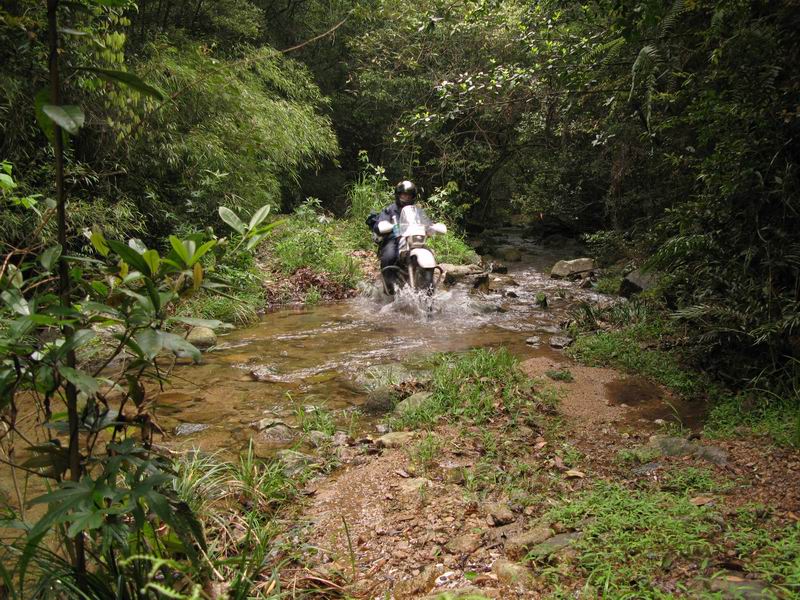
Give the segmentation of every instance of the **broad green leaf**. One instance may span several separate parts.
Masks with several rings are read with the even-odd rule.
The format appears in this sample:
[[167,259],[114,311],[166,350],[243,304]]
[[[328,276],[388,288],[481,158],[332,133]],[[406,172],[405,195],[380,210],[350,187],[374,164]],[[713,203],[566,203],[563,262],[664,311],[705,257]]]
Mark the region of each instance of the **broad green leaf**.
[[264,231],[264,233],[257,234],[249,239],[246,245],[246,250],[251,250],[254,248],[262,241],[267,237],[268,233]]
[[58,243],[43,252],[39,259],[39,260],[43,267],[47,272],[51,272],[61,255],[62,248]]
[[133,249],[140,254],[142,254],[147,251],[147,246],[138,238],[130,238],[128,241],[128,246]]
[[157,356],[161,351],[163,347],[162,332],[154,329],[146,329],[135,336],[135,341],[145,357],[151,360]]
[[166,100],[166,94],[161,90],[155,86],[146,83],[135,74],[127,71],[122,71],[91,67],[79,69],[94,73],[101,78],[107,81],[114,83],[122,84],[132,88],[142,93],[157,98],[155,99]]
[[233,211],[226,207],[219,207],[218,212],[222,220],[238,233],[244,235],[246,229],[245,225]]
[[194,254],[192,258],[193,263],[198,261],[212,248],[217,244],[216,240],[211,240],[206,242],[199,247]]
[[16,187],[17,185],[11,176],[5,173],[0,173],[0,189],[10,190]]
[[59,106],[51,104],[46,104],[42,106],[43,113],[59,126],[71,135],[77,135],[85,120],[84,113],[80,107],[72,105],[67,105]]
[[99,383],[95,378],[80,370],[68,367],[60,367],[59,371],[64,378],[75,386],[80,391],[90,396],[96,394],[99,390]]
[[71,515],[72,522],[67,531],[67,536],[73,538],[83,531],[89,531],[100,528],[103,524],[105,520],[104,510],[99,509],[91,509]]
[[21,288],[24,282],[24,278],[21,270],[13,264],[9,264],[7,267],[6,272],[3,279],[7,279],[12,286],[16,288]]
[[152,280],[146,277],[145,282],[145,286],[149,297],[155,312],[158,313],[161,309],[162,305],[161,298]]
[[113,251],[117,254],[128,264],[138,271],[145,273],[149,273],[149,266],[141,254],[132,248],[122,243],[115,240],[108,240],[108,244]]
[[90,238],[91,243],[98,253],[105,257],[109,252],[109,247],[102,232],[96,228],[92,232]]
[[9,308],[18,314],[25,316],[27,316],[31,314],[30,306],[23,296],[20,290],[16,289],[11,289],[3,292],[0,296]]
[[252,231],[253,230],[260,225],[269,214],[271,209],[270,205],[264,205],[255,212],[252,216],[249,223],[248,229]]
[[201,358],[201,352],[184,338],[178,335],[166,332],[160,332],[163,347],[173,352],[177,355],[189,355],[195,362],[199,362]]
[[66,34],[66,35],[83,36],[89,35],[89,33],[85,31],[75,29],[67,27],[62,27],[58,29],[59,33]]
[[104,297],[108,295],[110,290],[107,285],[100,281],[93,281],[89,284],[95,292],[99,295]]
[[75,350],[83,346],[96,337],[96,332],[90,329],[83,329],[76,331],[68,337],[62,345],[58,348],[57,355],[62,356],[66,354],[67,352]]
[[143,253],[142,256],[145,261],[148,265],[151,274],[157,274],[159,267],[160,259],[159,255],[157,251],[151,249]]
[[186,248],[181,240],[173,235],[169,235],[169,241],[172,247],[178,256],[184,263],[187,266],[191,266],[189,263],[190,257]]
[[51,97],[49,88],[43,88],[35,95],[34,102],[35,114],[38,125],[52,146],[55,142],[55,128],[53,122],[45,113],[43,108],[51,103]]

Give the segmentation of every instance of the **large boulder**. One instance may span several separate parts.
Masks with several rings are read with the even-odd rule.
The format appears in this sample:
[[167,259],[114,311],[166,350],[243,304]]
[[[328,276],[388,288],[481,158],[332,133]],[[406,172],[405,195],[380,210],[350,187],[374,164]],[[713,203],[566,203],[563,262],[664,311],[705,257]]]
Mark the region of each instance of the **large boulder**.
[[191,328],[187,337],[187,341],[198,349],[207,349],[217,344],[217,336],[213,329],[201,326]]
[[399,402],[395,407],[394,411],[398,414],[403,414],[417,409],[421,406],[431,397],[432,393],[425,391],[418,392]]
[[657,284],[658,278],[656,274],[644,272],[641,268],[633,271],[624,277],[620,284],[619,295],[629,298],[633,295],[649,290]]
[[578,259],[558,261],[553,267],[551,271],[551,278],[558,279],[577,279],[594,271],[595,267],[594,260],[590,258],[578,258]]
[[439,265],[444,272],[444,283],[448,285],[452,285],[461,281],[467,278],[479,275],[483,273],[483,269],[479,266],[475,264],[463,265],[457,265],[445,263]]

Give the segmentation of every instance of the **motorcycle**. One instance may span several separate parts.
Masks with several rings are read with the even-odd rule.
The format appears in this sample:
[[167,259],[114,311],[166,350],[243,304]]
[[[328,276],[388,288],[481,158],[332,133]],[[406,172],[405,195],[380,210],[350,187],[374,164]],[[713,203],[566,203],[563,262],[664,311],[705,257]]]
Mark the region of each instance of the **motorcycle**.
[[[427,245],[428,238],[436,234],[443,234],[447,233],[447,227],[442,223],[434,223],[428,218],[423,209],[414,205],[403,207],[398,223],[391,223],[384,221],[378,223],[378,230],[381,235],[387,235],[393,232],[398,239],[398,264],[383,269],[395,269],[401,286],[406,285],[415,290],[423,290],[429,295],[433,295],[436,286],[441,278],[442,270],[437,264],[433,252]],[[439,277],[434,276],[438,269]]]

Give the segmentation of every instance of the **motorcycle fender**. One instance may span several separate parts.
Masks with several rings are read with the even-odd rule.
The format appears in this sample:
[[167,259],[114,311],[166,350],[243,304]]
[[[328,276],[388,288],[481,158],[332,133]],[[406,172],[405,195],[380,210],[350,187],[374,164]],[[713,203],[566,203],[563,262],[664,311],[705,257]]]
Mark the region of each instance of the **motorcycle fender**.
[[410,256],[415,257],[417,265],[422,268],[429,269],[436,267],[436,261],[433,254],[429,249],[423,248],[418,248],[411,251]]

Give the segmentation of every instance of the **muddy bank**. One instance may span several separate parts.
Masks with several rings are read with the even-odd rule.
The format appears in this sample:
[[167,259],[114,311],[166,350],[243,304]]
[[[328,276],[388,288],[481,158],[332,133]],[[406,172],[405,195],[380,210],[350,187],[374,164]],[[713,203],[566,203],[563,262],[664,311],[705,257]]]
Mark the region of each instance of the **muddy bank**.
[[[767,591],[771,586],[751,569],[748,559],[728,544],[726,530],[737,527],[746,503],[763,501],[772,527],[790,526],[800,518],[800,490],[785,478],[800,467],[800,453],[771,449],[767,456],[755,440],[730,442],[694,441],[657,433],[651,422],[640,421],[642,408],[618,405],[614,382],[625,382],[624,374],[535,358],[522,364],[523,371],[537,377],[554,366],[571,368],[573,383],[538,384],[542,390],[552,385],[561,391],[556,413],[534,402],[517,415],[498,407],[496,415],[483,425],[451,418],[429,431],[404,432],[400,448],[384,448],[363,439],[335,476],[318,480],[305,489],[309,499],[292,534],[310,549],[289,572],[309,574],[335,584],[357,598],[436,598],[443,592],[476,593],[489,598],[549,598],[558,590],[587,590],[585,536],[595,535],[591,513],[571,521],[558,520],[551,511],[608,484],[632,494],[652,494],[664,511],[664,527],[673,527],[665,501],[688,507],[689,512],[676,518],[715,524],[703,532],[703,552],[672,555],[673,549],[652,547],[650,555],[671,557],[653,568],[647,586],[662,593],[694,596],[727,590],[724,599],[742,593],[741,581]],[[709,481],[678,489],[687,476],[697,477],[700,472]]]

